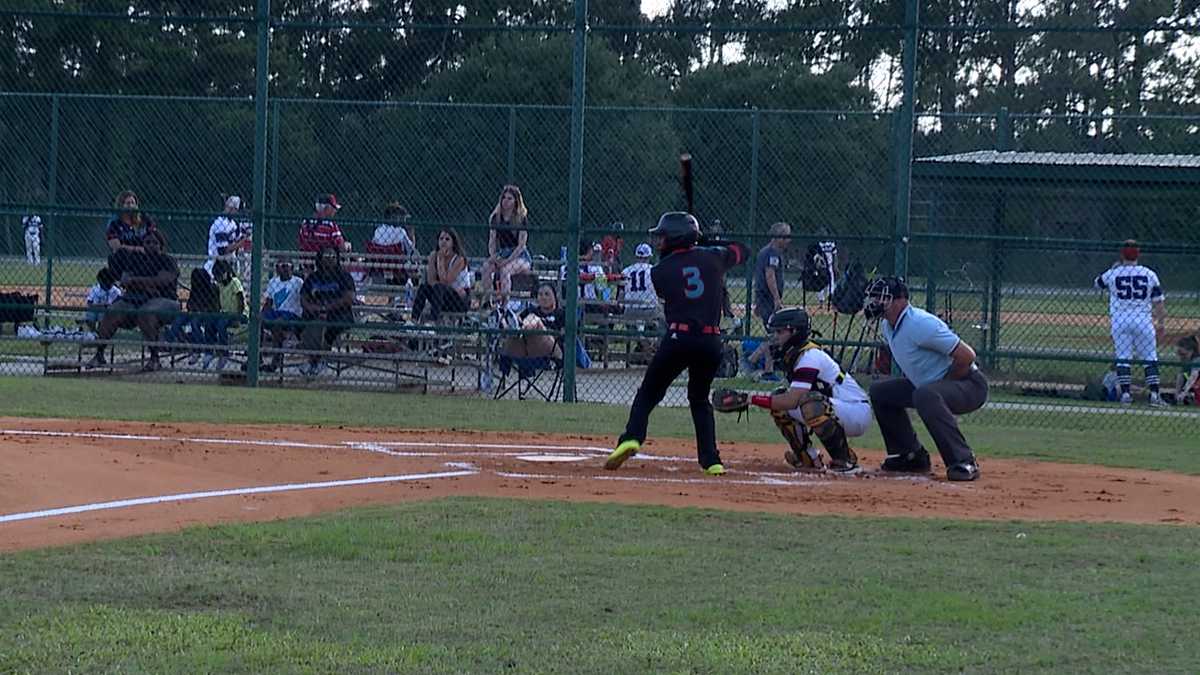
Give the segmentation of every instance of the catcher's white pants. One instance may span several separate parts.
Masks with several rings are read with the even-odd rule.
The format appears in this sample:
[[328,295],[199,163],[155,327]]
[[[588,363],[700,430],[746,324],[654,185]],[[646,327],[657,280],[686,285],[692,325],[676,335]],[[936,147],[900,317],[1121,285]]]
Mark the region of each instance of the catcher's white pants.
[[1149,361],[1157,361],[1156,333],[1150,320],[1139,318],[1121,321],[1114,321],[1112,325],[1112,334],[1117,362],[1127,362],[1134,359]]
[[[872,409],[868,401],[856,401],[832,399],[834,413],[848,437],[857,437],[865,434],[873,419]],[[804,420],[799,408],[788,411],[791,417],[803,424]]]
[[40,264],[40,236],[36,234],[25,233],[25,243],[27,262],[30,264]]

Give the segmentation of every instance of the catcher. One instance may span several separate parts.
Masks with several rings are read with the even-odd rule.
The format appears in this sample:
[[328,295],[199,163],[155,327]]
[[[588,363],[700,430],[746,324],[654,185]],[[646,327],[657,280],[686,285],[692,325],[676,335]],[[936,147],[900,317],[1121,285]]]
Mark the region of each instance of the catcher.
[[[804,308],[783,308],[773,313],[768,322],[777,363],[786,364],[790,385],[769,395],[754,395],[728,390],[714,391],[714,408],[722,412],[742,412],[752,405],[767,409],[791,448],[783,455],[788,463],[799,470],[825,470],[844,475],[861,473],[856,454],[849,446],[847,436],[863,436],[871,422],[872,412],[867,395],[852,377],[842,372],[838,363],[810,339],[811,325],[809,316]],[[831,459],[827,465],[811,440],[812,433],[820,439]]]

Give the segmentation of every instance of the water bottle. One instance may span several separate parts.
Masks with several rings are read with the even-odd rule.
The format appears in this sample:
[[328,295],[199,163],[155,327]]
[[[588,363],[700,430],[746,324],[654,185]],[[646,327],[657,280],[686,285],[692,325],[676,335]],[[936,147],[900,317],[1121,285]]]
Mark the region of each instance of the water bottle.
[[411,278],[405,281],[404,299],[406,307],[411,307],[413,303],[413,297],[414,295],[412,279]]

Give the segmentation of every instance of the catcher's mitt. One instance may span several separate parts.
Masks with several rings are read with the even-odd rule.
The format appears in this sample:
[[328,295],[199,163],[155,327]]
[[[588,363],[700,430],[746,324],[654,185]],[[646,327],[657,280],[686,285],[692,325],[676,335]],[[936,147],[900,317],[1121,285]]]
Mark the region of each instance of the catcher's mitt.
[[713,391],[711,401],[715,411],[725,413],[744,413],[748,411],[749,407],[749,394],[726,388],[722,388]]

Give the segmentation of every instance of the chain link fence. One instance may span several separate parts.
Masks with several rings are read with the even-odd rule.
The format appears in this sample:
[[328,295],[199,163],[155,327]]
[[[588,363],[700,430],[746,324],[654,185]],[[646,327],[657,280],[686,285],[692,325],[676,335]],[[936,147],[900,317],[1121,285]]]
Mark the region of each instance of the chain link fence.
[[[1186,73],[1195,29],[1181,17],[1097,18],[1093,29],[1048,14],[956,16],[931,7],[919,28],[890,10],[871,17],[850,6],[807,11],[796,5],[758,17],[678,8],[647,18],[634,3],[592,4],[584,42],[571,3],[421,9],[387,3],[278,3],[262,18],[243,2],[207,8],[227,15],[183,16],[152,3],[124,2],[73,14],[32,1],[0,13],[17,51],[0,64],[0,226],[0,369],[4,374],[397,390],[484,397],[535,397],[628,405],[663,328],[656,303],[641,297],[644,234],[663,210],[683,208],[677,153],[688,150],[696,163],[696,212],[708,231],[762,249],[773,222],[791,223],[783,303],[807,306],[827,348],[864,382],[891,372],[874,326],[839,310],[829,287],[800,282],[821,242],[836,244],[835,287],[850,270],[907,276],[914,303],[940,315],[976,350],[993,386],[991,403],[969,423],[1192,433],[1200,408],[1146,406],[1145,356],[1132,359],[1134,405],[1111,401],[1115,357],[1107,294],[1093,280],[1113,264],[1121,240],[1135,237],[1166,294],[1167,319],[1156,343],[1162,392],[1183,402],[1175,378],[1195,368],[1175,343],[1199,331],[1200,119]],[[1133,108],[1107,89],[1052,79],[1071,29],[1143,50],[1140,80],[1120,68],[1095,77],[1179,99],[1177,110],[1141,97]],[[729,274],[724,385],[766,389],[779,386],[753,357],[765,337],[750,265]],[[506,184],[518,185],[529,217],[499,299],[490,273],[506,253],[489,224]],[[324,279],[334,297],[349,292],[354,304],[323,316],[301,303]],[[344,276],[317,274],[316,241],[336,244]],[[142,237],[147,228],[160,232],[170,263],[146,260]],[[1067,89],[1054,102],[1017,91],[1040,77]],[[534,324],[521,319],[547,292],[560,310]],[[263,28],[271,35],[265,91],[255,50]],[[998,70],[965,76],[962,67],[995,56]],[[571,87],[585,58],[586,106]],[[915,65],[904,63],[905,36],[916,36]],[[686,404],[683,383],[669,391],[666,405]],[[565,298],[575,264],[580,272],[578,298]],[[906,81],[914,90],[917,114],[901,104]],[[446,257],[436,256],[443,234],[454,234]],[[572,189],[572,163],[578,161],[579,192]],[[135,192],[137,215],[121,203]]]

